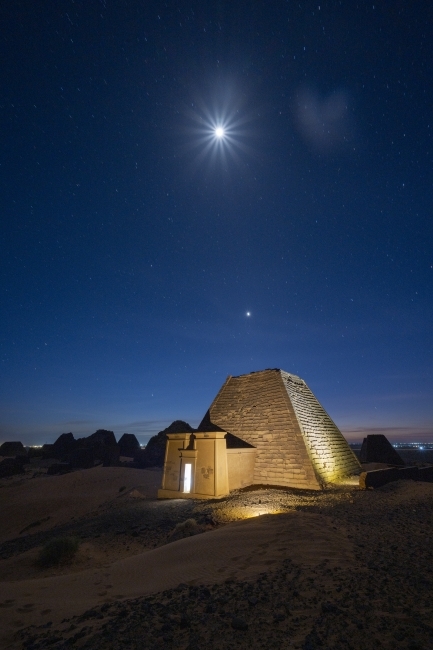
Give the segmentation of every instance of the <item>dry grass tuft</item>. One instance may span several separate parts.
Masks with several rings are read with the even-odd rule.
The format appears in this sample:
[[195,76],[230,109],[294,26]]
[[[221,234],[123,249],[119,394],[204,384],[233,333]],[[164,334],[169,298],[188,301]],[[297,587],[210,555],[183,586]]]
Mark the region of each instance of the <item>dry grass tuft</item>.
[[62,537],[51,540],[45,544],[39,553],[36,564],[42,568],[56,566],[70,562],[74,557],[79,547],[79,540],[73,537]]
[[204,532],[204,527],[198,524],[196,520],[191,518],[183,522],[178,523],[168,536],[169,542],[174,541],[195,535]]

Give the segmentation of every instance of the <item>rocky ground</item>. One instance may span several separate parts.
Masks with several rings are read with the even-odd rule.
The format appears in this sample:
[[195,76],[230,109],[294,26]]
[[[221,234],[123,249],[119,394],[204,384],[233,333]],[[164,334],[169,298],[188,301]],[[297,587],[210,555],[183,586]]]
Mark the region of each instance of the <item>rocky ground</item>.
[[[425,650],[433,648],[433,617],[431,597],[433,582],[433,484],[398,481],[377,490],[361,491],[351,484],[320,493],[264,489],[239,491],[220,501],[155,501],[125,496],[106,505],[97,513],[62,527],[56,534],[70,534],[107,550],[107,557],[137,553],[171,542],[170,533],[178,523],[194,517],[200,530],[223,526],[231,521],[264,514],[297,511],[315,513],[323,518],[323,527],[330,527],[350,543],[353,554],[352,565],[324,562],[306,566],[287,557],[277,566],[246,581],[228,580],[218,584],[180,584],[177,588],[134,600],[112,600],[54,626],[50,622],[18,630],[14,646],[34,650],[49,648],[85,648],[97,650],[170,648],[182,650],[246,648],[303,649],[392,649]],[[4,543],[0,549],[1,558],[10,560],[43,544],[46,535],[52,538],[53,530]],[[12,607],[14,603],[3,601],[0,607]]]

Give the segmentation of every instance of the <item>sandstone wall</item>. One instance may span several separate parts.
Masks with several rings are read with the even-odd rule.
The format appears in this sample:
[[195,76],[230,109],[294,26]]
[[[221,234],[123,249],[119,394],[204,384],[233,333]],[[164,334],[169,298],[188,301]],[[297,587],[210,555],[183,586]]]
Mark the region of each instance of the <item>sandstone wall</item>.
[[281,376],[285,386],[304,437],[310,457],[319,476],[325,483],[346,476],[360,473],[360,464],[344,437],[303,380],[294,375],[281,371]]
[[257,448],[257,453],[253,483],[319,490],[321,486],[310,459],[300,427],[281,377],[280,370],[266,370],[238,377],[229,377],[219,392],[209,411],[210,423],[243,439]]

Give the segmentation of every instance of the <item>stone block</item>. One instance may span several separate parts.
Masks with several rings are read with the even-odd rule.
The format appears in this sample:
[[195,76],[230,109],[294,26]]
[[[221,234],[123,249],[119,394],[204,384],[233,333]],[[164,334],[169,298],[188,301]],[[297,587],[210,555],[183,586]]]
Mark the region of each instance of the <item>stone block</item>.
[[413,467],[409,467],[399,468],[398,471],[399,476],[398,477],[399,479],[418,480],[419,478],[419,471],[418,467],[414,466]]
[[433,482],[433,466],[429,466],[425,467],[419,467],[418,470],[418,479],[419,481],[428,482]]
[[361,489],[373,488],[377,488],[382,486],[388,483],[399,479],[399,470],[395,468],[389,468],[387,469],[382,469],[369,471],[361,473],[359,477],[359,485]]

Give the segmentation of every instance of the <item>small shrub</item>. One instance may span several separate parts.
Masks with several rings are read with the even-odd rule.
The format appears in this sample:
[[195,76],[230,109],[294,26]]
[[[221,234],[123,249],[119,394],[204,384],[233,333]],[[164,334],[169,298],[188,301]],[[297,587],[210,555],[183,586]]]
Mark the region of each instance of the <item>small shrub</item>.
[[77,552],[79,545],[78,539],[71,537],[63,537],[54,539],[46,543],[40,552],[37,561],[38,566],[43,567],[42,568],[63,564],[71,561]]
[[191,518],[183,522],[178,523],[173,530],[169,535],[169,541],[174,541],[201,533],[204,531],[203,527],[197,523],[195,519]]

